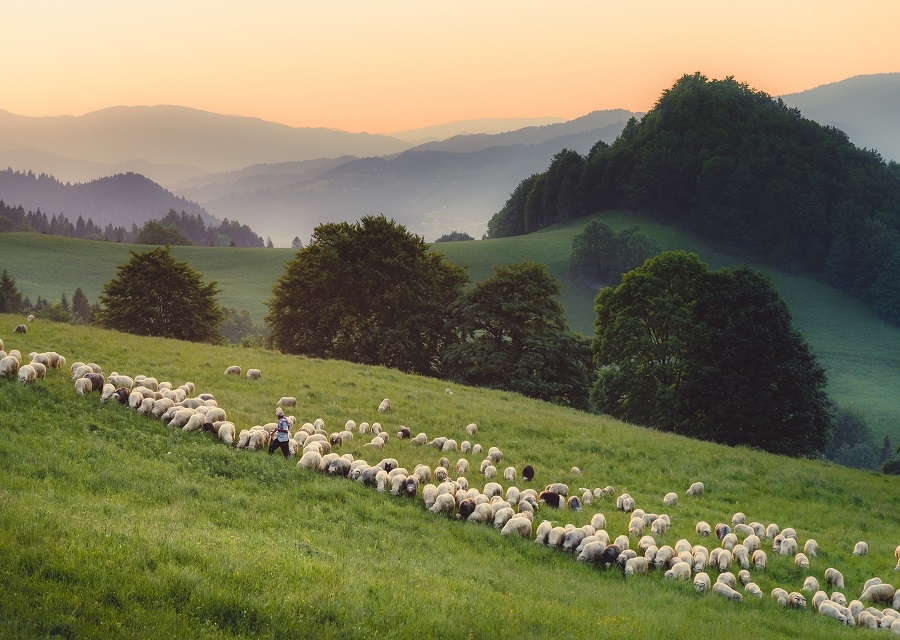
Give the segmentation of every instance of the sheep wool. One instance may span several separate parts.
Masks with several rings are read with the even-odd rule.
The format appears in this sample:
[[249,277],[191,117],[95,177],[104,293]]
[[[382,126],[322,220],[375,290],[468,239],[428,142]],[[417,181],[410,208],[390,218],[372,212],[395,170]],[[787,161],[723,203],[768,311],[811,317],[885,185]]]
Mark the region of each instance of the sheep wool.
[[839,589],[845,589],[844,578],[841,572],[835,568],[829,567],[825,572],[825,582],[827,586]]
[[868,547],[867,543],[863,541],[856,542],[853,552],[853,556],[862,556],[867,555],[868,551]]
[[391,410],[391,403],[388,398],[384,398],[381,402],[378,407],[378,413],[383,413]]
[[704,494],[704,484],[701,482],[693,482],[690,486],[685,495],[696,496]]
[[246,376],[248,380],[252,380],[261,379],[261,370],[254,368],[248,369]]
[[241,375],[241,367],[236,365],[228,366],[223,374],[227,375]]
[[742,601],[743,598],[741,594],[731,587],[724,583],[720,582],[717,582],[712,585],[712,591],[714,594],[726,599],[734,601]]
[[693,582],[695,589],[698,593],[704,593],[710,589],[711,581],[709,575],[704,572],[698,572],[695,576]]

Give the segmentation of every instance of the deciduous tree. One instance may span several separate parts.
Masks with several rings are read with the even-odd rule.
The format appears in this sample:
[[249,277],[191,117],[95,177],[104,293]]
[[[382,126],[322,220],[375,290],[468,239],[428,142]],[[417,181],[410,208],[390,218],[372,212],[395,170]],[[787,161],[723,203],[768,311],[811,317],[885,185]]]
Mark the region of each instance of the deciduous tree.
[[444,359],[450,379],[461,383],[517,392],[528,396],[586,410],[589,405],[591,352],[588,340],[568,330],[562,306],[557,299],[561,289],[560,284],[541,264],[526,262],[495,268],[495,275],[478,284],[455,304],[449,320],[459,333],[459,341],[447,347]]
[[824,453],[832,425],[832,405],[824,391],[826,376],[801,335],[792,328],[789,310],[766,277],[747,268],[710,272],[696,255],[679,252],[665,252],[625,275],[619,287],[602,289],[596,298],[597,322],[594,356],[598,371],[593,395],[598,409],[628,421],[733,445],[748,445],[790,455],[810,455]]
[[216,343],[221,341],[219,327],[223,319],[223,312],[216,299],[219,289],[217,282],[203,283],[202,276],[187,263],[175,260],[168,247],[158,247],[143,253],[131,252],[131,260],[117,267],[117,276],[104,285],[95,317],[96,322],[104,327],[132,334],[165,337],[191,341]]
[[442,374],[441,355],[455,335],[445,322],[448,307],[461,295],[467,277],[463,268],[448,263],[441,254],[429,251],[422,238],[409,233],[406,228],[382,216],[365,216],[356,223],[331,223],[319,225],[314,231],[311,242],[288,262],[284,273],[273,288],[273,297],[267,302],[271,344],[283,352],[386,366],[409,372],[434,376]]

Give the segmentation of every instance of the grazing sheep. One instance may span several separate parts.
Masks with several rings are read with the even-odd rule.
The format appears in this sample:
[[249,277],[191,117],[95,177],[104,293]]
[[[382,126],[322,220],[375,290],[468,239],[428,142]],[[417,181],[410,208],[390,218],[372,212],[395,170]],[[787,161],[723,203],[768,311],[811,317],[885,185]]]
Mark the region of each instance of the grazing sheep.
[[227,375],[241,375],[241,367],[236,365],[228,366],[223,374]]
[[669,492],[664,496],[663,500],[663,504],[667,506],[673,506],[677,505],[678,498],[677,494],[673,492]]
[[582,505],[581,500],[578,496],[570,496],[566,502],[566,506],[571,510],[579,513],[582,509]]
[[[533,480],[534,476],[534,469],[532,465],[525,465],[522,470],[522,479],[529,482]],[[898,566],[900,566],[900,558],[898,558]],[[900,547],[897,548],[900,549]]]
[[495,466],[490,464],[485,468],[483,473],[486,479],[492,479],[497,477],[497,470]]
[[861,628],[873,630],[877,630],[879,626],[879,622],[877,617],[868,611],[864,611],[860,612],[857,618],[857,626]]
[[750,560],[747,548],[742,544],[736,544],[732,550],[732,557],[735,563],[736,563],[743,569],[749,569],[750,565]]
[[573,466],[569,472],[573,475],[580,475],[581,471],[579,467],[575,466]]
[[803,569],[808,569],[810,565],[810,562],[807,556],[804,553],[800,552],[794,556],[794,563],[798,568]]
[[218,428],[217,434],[218,438],[224,443],[229,445],[233,444],[235,435],[235,425],[231,422],[225,421],[218,425],[217,430]]
[[592,517],[590,522],[591,526],[598,530],[605,529],[607,525],[606,519],[603,513],[597,511]]
[[751,561],[755,569],[760,570],[765,570],[767,566],[767,554],[762,549],[758,549],[753,552],[751,557]]
[[34,366],[27,364],[21,366],[18,370],[18,382],[25,384],[30,383],[35,381],[36,377],[36,372]]
[[704,492],[704,484],[701,482],[693,482],[690,486],[685,495],[693,496],[698,495],[702,495]]
[[813,576],[809,576],[805,578],[801,591],[808,591],[812,593],[819,591],[819,584],[817,579]]
[[853,553],[854,556],[862,556],[867,555],[868,551],[868,546],[866,542],[862,541],[857,542],[854,548]]
[[[80,378],[75,381],[75,393],[78,395],[85,395],[91,393],[93,389],[93,383],[88,379],[84,378]],[[141,396],[141,400],[143,399]]]
[[250,368],[252,369],[248,369],[246,376],[248,380],[255,380],[261,378],[261,370],[254,368]]
[[883,603],[892,606],[895,594],[895,590],[891,584],[883,583],[869,585],[859,597],[859,601],[869,601],[877,603]]
[[532,523],[530,519],[522,515],[518,515],[511,518],[506,522],[501,531],[501,535],[517,534],[524,538],[530,538],[532,533]]
[[313,451],[306,451],[301,457],[297,464],[297,467],[314,470],[318,470],[322,461],[322,457],[320,453]]
[[848,605],[848,602],[845,595],[838,591],[834,591],[831,595],[829,599],[832,601],[845,607]]
[[792,555],[796,555],[798,548],[797,540],[793,538],[785,538],[781,542],[779,550],[779,554],[788,556]]
[[755,534],[751,534],[744,539],[743,544],[749,553],[751,554],[756,550],[761,548],[761,542],[759,537]]
[[107,383],[102,387],[101,393],[100,402],[104,403],[115,394],[116,388],[113,384]]
[[295,397],[281,397],[276,404],[276,406],[285,407],[296,407],[297,401]]
[[494,465],[499,464],[503,460],[504,454],[499,448],[495,447],[491,447],[488,452],[487,457]]
[[731,552],[738,543],[738,539],[736,535],[732,533],[729,533],[721,538],[721,546]]
[[540,493],[538,501],[553,508],[559,508],[564,504],[563,499],[557,492],[546,490]]
[[783,606],[787,606],[788,598],[788,593],[785,589],[778,587],[772,588],[771,594],[772,598],[778,603]]
[[422,445],[426,444],[427,440],[427,436],[424,432],[420,432],[412,440],[411,438],[411,443],[417,445]]
[[478,430],[477,424],[473,423],[469,423],[466,428],[466,433],[470,436],[474,436],[477,432],[477,428]]
[[815,557],[818,555],[819,547],[815,539],[809,538],[805,543],[803,549],[803,553],[810,557]]
[[850,624],[848,617],[843,614],[842,611],[831,602],[825,601],[818,608],[818,612],[819,614],[836,620],[843,624],[848,625]]
[[516,471],[515,467],[509,466],[504,471],[504,480],[508,482],[516,482]]
[[464,458],[460,458],[456,463],[455,467],[458,475],[465,475],[469,469],[469,465],[468,461]]
[[381,402],[378,407],[378,412],[383,413],[389,411],[391,408],[391,403],[388,398],[384,398]]
[[722,582],[717,582],[712,585],[712,593],[726,599],[736,601],[742,601],[743,598],[741,594],[728,585]]
[[543,520],[538,526],[535,532],[535,543],[538,544],[543,545],[547,544],[548,535],[553,528],[552,522],[548,520]]
[[25,334],[27,333],[27,329],[26,325],[22,324],[19,324],[14,328],[13,333],[20,333]]
[[634,557],[628,559],[625,564],[624,573],[627,576],[648,574],[648,564],[646,559],[642,557]]
[[10,377],[18,373],[19,362],[14,356],[4,356],[0,361],[0,376],[5,377]]
[[400,426],[398,431],[396,435],[400,439],[411,439],[411,433],[409,428],[404,426]]
[[710,589],[711,581],[709,575],[704,572],[698,572],[695,576],[693,582],[695,589],[698,593],[704,593]]
[[454,513],[456,505],[454,496],[449,494],[439,494],[436,498],[433,505],[429,509],[430,513],[440,514],[444,514],[451,517]]
[[690,579],[692,571],[690,563],[681,561],[672,565],[670,569],[664,573],[664,577],[667,579],[686,580]]
[[489,482],[485,484],[483,490],[483,494],[490,499],[496,496],[502,496],[503,492],[502,485],[496,482]]

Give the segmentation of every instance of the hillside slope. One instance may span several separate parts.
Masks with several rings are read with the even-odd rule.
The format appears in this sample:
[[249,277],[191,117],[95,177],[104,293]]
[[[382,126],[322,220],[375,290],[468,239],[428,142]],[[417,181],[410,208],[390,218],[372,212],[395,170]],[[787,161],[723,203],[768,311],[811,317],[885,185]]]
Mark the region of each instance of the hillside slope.
[[[623,213],[607,212],[601,218],[616,231],[636,224],[665,250],[682,249],[696,253],[712,268],[736,267],[746,263],[772,277],[778,291],[790,307],[795,325],[805,336],[829,373],[829,394],[841,405],[851,405],[863,411],[879,440],[888,434],[895,446],[900,443],[900,406],[895,400],[900,381],[900,328],[883,323],[864,305],[833,288],[815,280],[789,274],[721,252],[673,228]],[[57,302],[63,292],[70,298],[76,287],[81,287],[91,302],[95,301],[105,283],[115,276],[115,266],[129,260],[131,250],[140,251],[148,247],[76,240],[32,234],[0,234],[0,252],[4,257],[3,265],[16,280],[19,290],[33,301],[39,296]],[[544,263],[563,284],[562,299],[570,326],[585,335],[594,335],[593,290],[582,289],[569,277],[567,265],[573,237],[583,229],[586,220],[519,237],[484,241],[434,244],[452,262],[468,267],[470,278],[476,282],[493,275],[493,266],[531,260]],[[294,254],[294,250],[191,247],[171,247],[177,260],[186,260],[203,275],[205,281],[216,280],[222,289],[218,299],[224,306],[248,309],[254,321],[261,324],[273,284],[284,272],[284,265]]]
[[[0,635],[23,638],[49,636],[130,637],[134,636],[371,638],[379,636],[620,638],[624,635],[665,638],[734,636],[777,638],[843,638],[857,633],[811,612],[784,609],[768,597],[735,603],[696,593],[690,583],[663,580],[660,572],[629,578],[575,561],[574,556],[521,539],[501,538],[496,529],[432,515],[416,500],[397,499],[349,481],[295,468],[294,461],[229,448],[204,434],[180,432],[116,404],[101,405],[96,396],[78,397],[64,372],[52,371],[46,380],[26,386],[0,379],[0,510],[0,578],[6,597],[0,599]],[[775,585],[798,591],[806,575],[822,577],[828,565],[841,569],[850,599],[873,574],[895,583],[896,515],[892,507],[900,493],[900,479],[742,449],[731,449],[659,433],[503,393],[458,387],[448,396],[443,383],[383,369],[242,350],[126,336],[94,329],[37,323],[24,337],[2,333],[6,346],[26,352],[54,347],[70,360],[90,360],[125,374],[148,373],[177,384],[189,379],[216,398],[239,428],[268,420],[277,396],[296,395],[300,421],[321,417],[331,431],[342,427],[346,419],[380,421],[392,435],[400,423],[415,431],[464,439],[466,423],[478,423],[476,442],[504,450],[504,465],[537,467],[536,485],[562,480],[574,488],[611,486],[634,496],[639,507],[669,514],[673,528],[657,542],[672,544],[681,537],[713,548],[714,540],[695,535],[694,522],[729,522],[737,510],[760,522],[795,527],[801,542],[814,537],[823,551],[806,572],[795,567],[791,557],[771,555],[768,570],[751,574],[766,595]],[[389,455],[409,469],[419,462],[435,467],[441,452],[391,437],[384,451],[372,452],[360,435],[339,450],[373,462]],[[541,508],[535,518],[581,526],[600,510],[613,537],[627,531],[627,517],[607,498],[579,512]],[[227,365],[258,366],[264,373],[258,382],[221,374]],[[683,492],[696,479],[706,483],[705,495],[689,499]],[[678,505],[663,508],[662,495],[672,490],[681,496]],[[374,408],[385,395],[393,400],[391,413],[379,414]],[[865,538],[869,555],[852,556],[853,545]],[[480,488],[485,481],[473,472],[469,483]],[[15,319],[0,315],[0,327]]]

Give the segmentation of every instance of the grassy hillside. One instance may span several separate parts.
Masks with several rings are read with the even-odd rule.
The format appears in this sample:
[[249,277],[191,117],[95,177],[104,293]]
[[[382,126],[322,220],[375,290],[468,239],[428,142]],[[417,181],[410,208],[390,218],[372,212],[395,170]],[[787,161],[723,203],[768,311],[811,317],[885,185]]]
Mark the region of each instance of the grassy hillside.
[[[900,328],[884,324],[868,308],[835,289],[808,278],[786,274],[749,261],[749,265],[768,274],[791,309],[796,325],[804,334],[829,373],[829,392],[839,405],[853,405],[864,412],[879,441],[888,434],[895,446],[900,443],[900,404],[896,400],[900,382]],[[129,250],[146,250],[141,247],[29,234],[0,234],[0,268],[6,268],[16,280],[19,290],[34,301],[38,295],[56,302],[64,291],[69,297],[79,285],[92,303],[104,284],[115,275],[115,266],[129,260]],[[504,239],[434,244],[451,261],[468,267],[471,279],[479,281],[493,274],[493,266],[528,260],[545,263],[550,271],[564,283],[562,298],[571,327],[589,336],[593,333],[595,291],[579,287],[568,277],[567,263],[573,237],[589,222],[585,220],[527,235]],[[255,321],[261,323],[272,286],[295,251],[287,249],[218,249],[203,247],[172,247],[172,253],[180,260],[186,260],[208,280],[216,280],[221,287],[220,301],[226,306],[248,309]],[[697,253],[711,267],[738,266],[743,260],[720,252],[671,227],[618,212],[600,215],[615,231],[636,224],[665,249],[683,249]]]
[[[297,469],[293,460],[230,448],[201,433],[182,433],[116,404],[100,405],[97,395],[77,397],[65,372],[51,371],[47,379],[27,386],[0,380],[0,637],[59,637],[346,638],[417,637],[718,638],[722,637],[837,638],[857,633],[807,611],[785,610],[768,597],[735,603],[695,592],[691,584],[664,581],[659,573],[631,578],[578,563],[571,555],[524,540],[501,538],[494,527],[453,521],[426,512],[420,499],[394,498],[354,483]],[[644,510],[669,513],[673,527],[658,543],[671,544],[683,537],[711,548],[714,541],[694,535],[696,521],[729,522],[737,510],[752,520],[796,527],[801,541],[815,537],[823,551],[807,572],[796,568],[789,557],[770,555],[770,569],[752,576],[766,594],[776,585],[798,591],[808,573],[822,580],[825,568],[835,566],[845,574],[847,598],[857,597],[864,581],[875,574],[896,584],[894,549],[899,542],[896,525],[900,478],[687,440],[503,393],[458,387],[447,396],[444,383],[382,369],[247,350],[132,337],[94,329],[35,322],[25,336],[0,331],[6,350],[57,350],[69,360],[97,361],[106,372],[145,373],[178,384],[191,379],[199,391],[212,392],[239,429],[270,420],[277,397],[296,395],[300,421],[323,417],[329,430],[341,429],[347,419],[382,423],[392,435],[398,426],[463,440],[467,423],[478,423],[476,442],[504,450],[504,465],[535,465],[535,486],[563,480],[573,488],[613,485],[618,493],[628,491]],[[373,463],[388,455],[410,469],[420,462],[436,467],[440,452],[391,437],[383,453],[364,448],[362,435],[340,449]],[[541,508],[535,519],[584,525],[598,509],[606,514],[613,537],[627,531],[627,520],[609,497],[579,513]],[[261,381],[222,375],[231,363],[263,370]],[[689,499],[683,492],[694,479],[706,483],[706,495]],[[858,539],[869,542],[869,555],[857,558],[850,553]],[[668,490],[679,493],[679,505],[664,508],[660,501]],[[379,415],[375,409],[383,397],[392,398],[393,411]],[[0,327],[12,326],[16,317],[0,315]],[[470,484],[482,487],[483,479],[470,472]],[[481,456],[468,456],[476,468]]]

